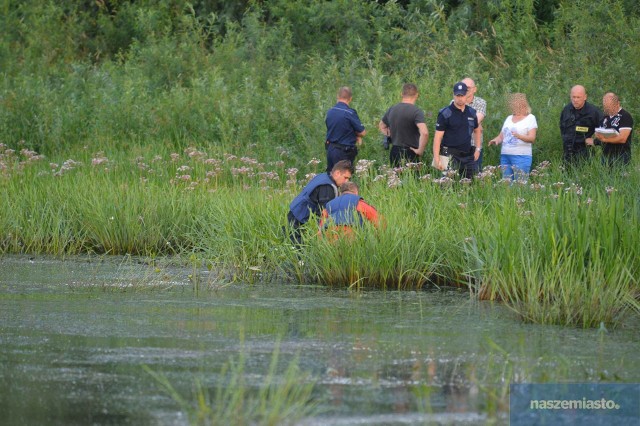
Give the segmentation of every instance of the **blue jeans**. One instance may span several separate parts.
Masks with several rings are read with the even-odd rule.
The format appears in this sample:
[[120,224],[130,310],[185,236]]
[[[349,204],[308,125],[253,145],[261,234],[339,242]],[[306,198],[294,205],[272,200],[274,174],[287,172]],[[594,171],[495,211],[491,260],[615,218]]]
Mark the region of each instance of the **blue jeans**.
[[500,159],[500,165],[504,168],[503,173],[503,179],[520,180],[526,181],[528,175],[531,169],[532,161],[532,155],[511,155],[501,154]]

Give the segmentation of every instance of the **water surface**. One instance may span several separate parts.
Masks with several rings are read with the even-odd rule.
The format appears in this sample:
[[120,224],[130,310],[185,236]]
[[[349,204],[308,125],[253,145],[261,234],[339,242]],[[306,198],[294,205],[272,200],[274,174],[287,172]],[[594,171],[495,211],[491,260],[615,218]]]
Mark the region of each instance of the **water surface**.
[[490,419],[506,425],[509,382],[640,382],[638,323],[635,318],[613,332],[524,324],[509,309],[498,304],[472,302],[464,291],[454,289],[411,292],[381,291],[351,292],[347,290],[285,284],[253,285],[221,285],[208,278],[207,270],[153,265],[127,258],[53,260],[48,258],[4,257],[0,259],[0,409],[6,424],[151,424],[180,425],[189,423],[185,413],[143,366],[164,374],[178,392],[188,398],[196,379],[213,389],[221,382],[221,368],[240,354],[246,355],[245,376],[248,383],[257,388],[264,382],[274,350],[279,349],[282,364],[296,361],[316,382],[314,394],[321,403],[322,414],[304,420],[303,424],[484,424]]

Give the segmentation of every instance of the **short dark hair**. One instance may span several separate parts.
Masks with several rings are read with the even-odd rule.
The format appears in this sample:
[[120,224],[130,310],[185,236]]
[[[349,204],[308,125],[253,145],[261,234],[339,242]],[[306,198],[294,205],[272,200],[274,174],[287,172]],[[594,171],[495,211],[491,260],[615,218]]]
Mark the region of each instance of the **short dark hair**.
[[402,96],[405,97],[409,97],[416,96],[418,93],[418,89],[416,85],[412,83],[407,83],[403,85],[402,90]]
[[352,92],[351,88],[347,86],[343,86],[338,89],[337,96],[340,99],[351,99],[352,97]]
[[331,173],[338,171],[343,172],[348,171],[352,173],[353,175],[354,171],[353,166],[350,160],[341,160],[334,164],[334,165],[331,171]]
[[357,183],[351,181],[347,181],[340,186],[339,190],[341,194],[343,194],[347,192],[354,193],[358,193],[359,188],[357,184]]

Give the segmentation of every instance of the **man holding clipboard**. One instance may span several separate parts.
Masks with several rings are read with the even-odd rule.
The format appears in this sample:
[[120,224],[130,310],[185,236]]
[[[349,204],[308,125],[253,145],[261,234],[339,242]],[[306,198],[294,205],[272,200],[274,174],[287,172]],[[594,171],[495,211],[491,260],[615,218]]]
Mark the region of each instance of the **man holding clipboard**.
[[603,97],[603,103],[604,117],[601,128],[595,129],[596,136],[603,144],[604,163],[611,166],[619,163],[624,165],[629,164],[631,157],[631,147],[633,124],[633,120],[630,114],[621,107],[619,98],[614,92],[608,92]]

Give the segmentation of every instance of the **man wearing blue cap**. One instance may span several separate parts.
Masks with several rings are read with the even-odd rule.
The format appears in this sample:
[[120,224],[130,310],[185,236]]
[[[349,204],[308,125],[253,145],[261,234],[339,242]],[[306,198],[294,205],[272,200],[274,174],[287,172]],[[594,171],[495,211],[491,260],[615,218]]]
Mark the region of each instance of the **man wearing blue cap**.
[[[437,118],[433,149],[433,166],[440,170],[445,170],[447,166],[442,159],[441,155],[450,159],[449,168],[456,170],[463,178],[472,178],[478,171],[478,160],[481,150],[481,131],[476,112],[472,107],[466,105],[468,86],[463,82],[457,82],[453,88],[454,100],[450,105],[441,109]],[[475,146],[469,146],[469,141],[472,136]]]

